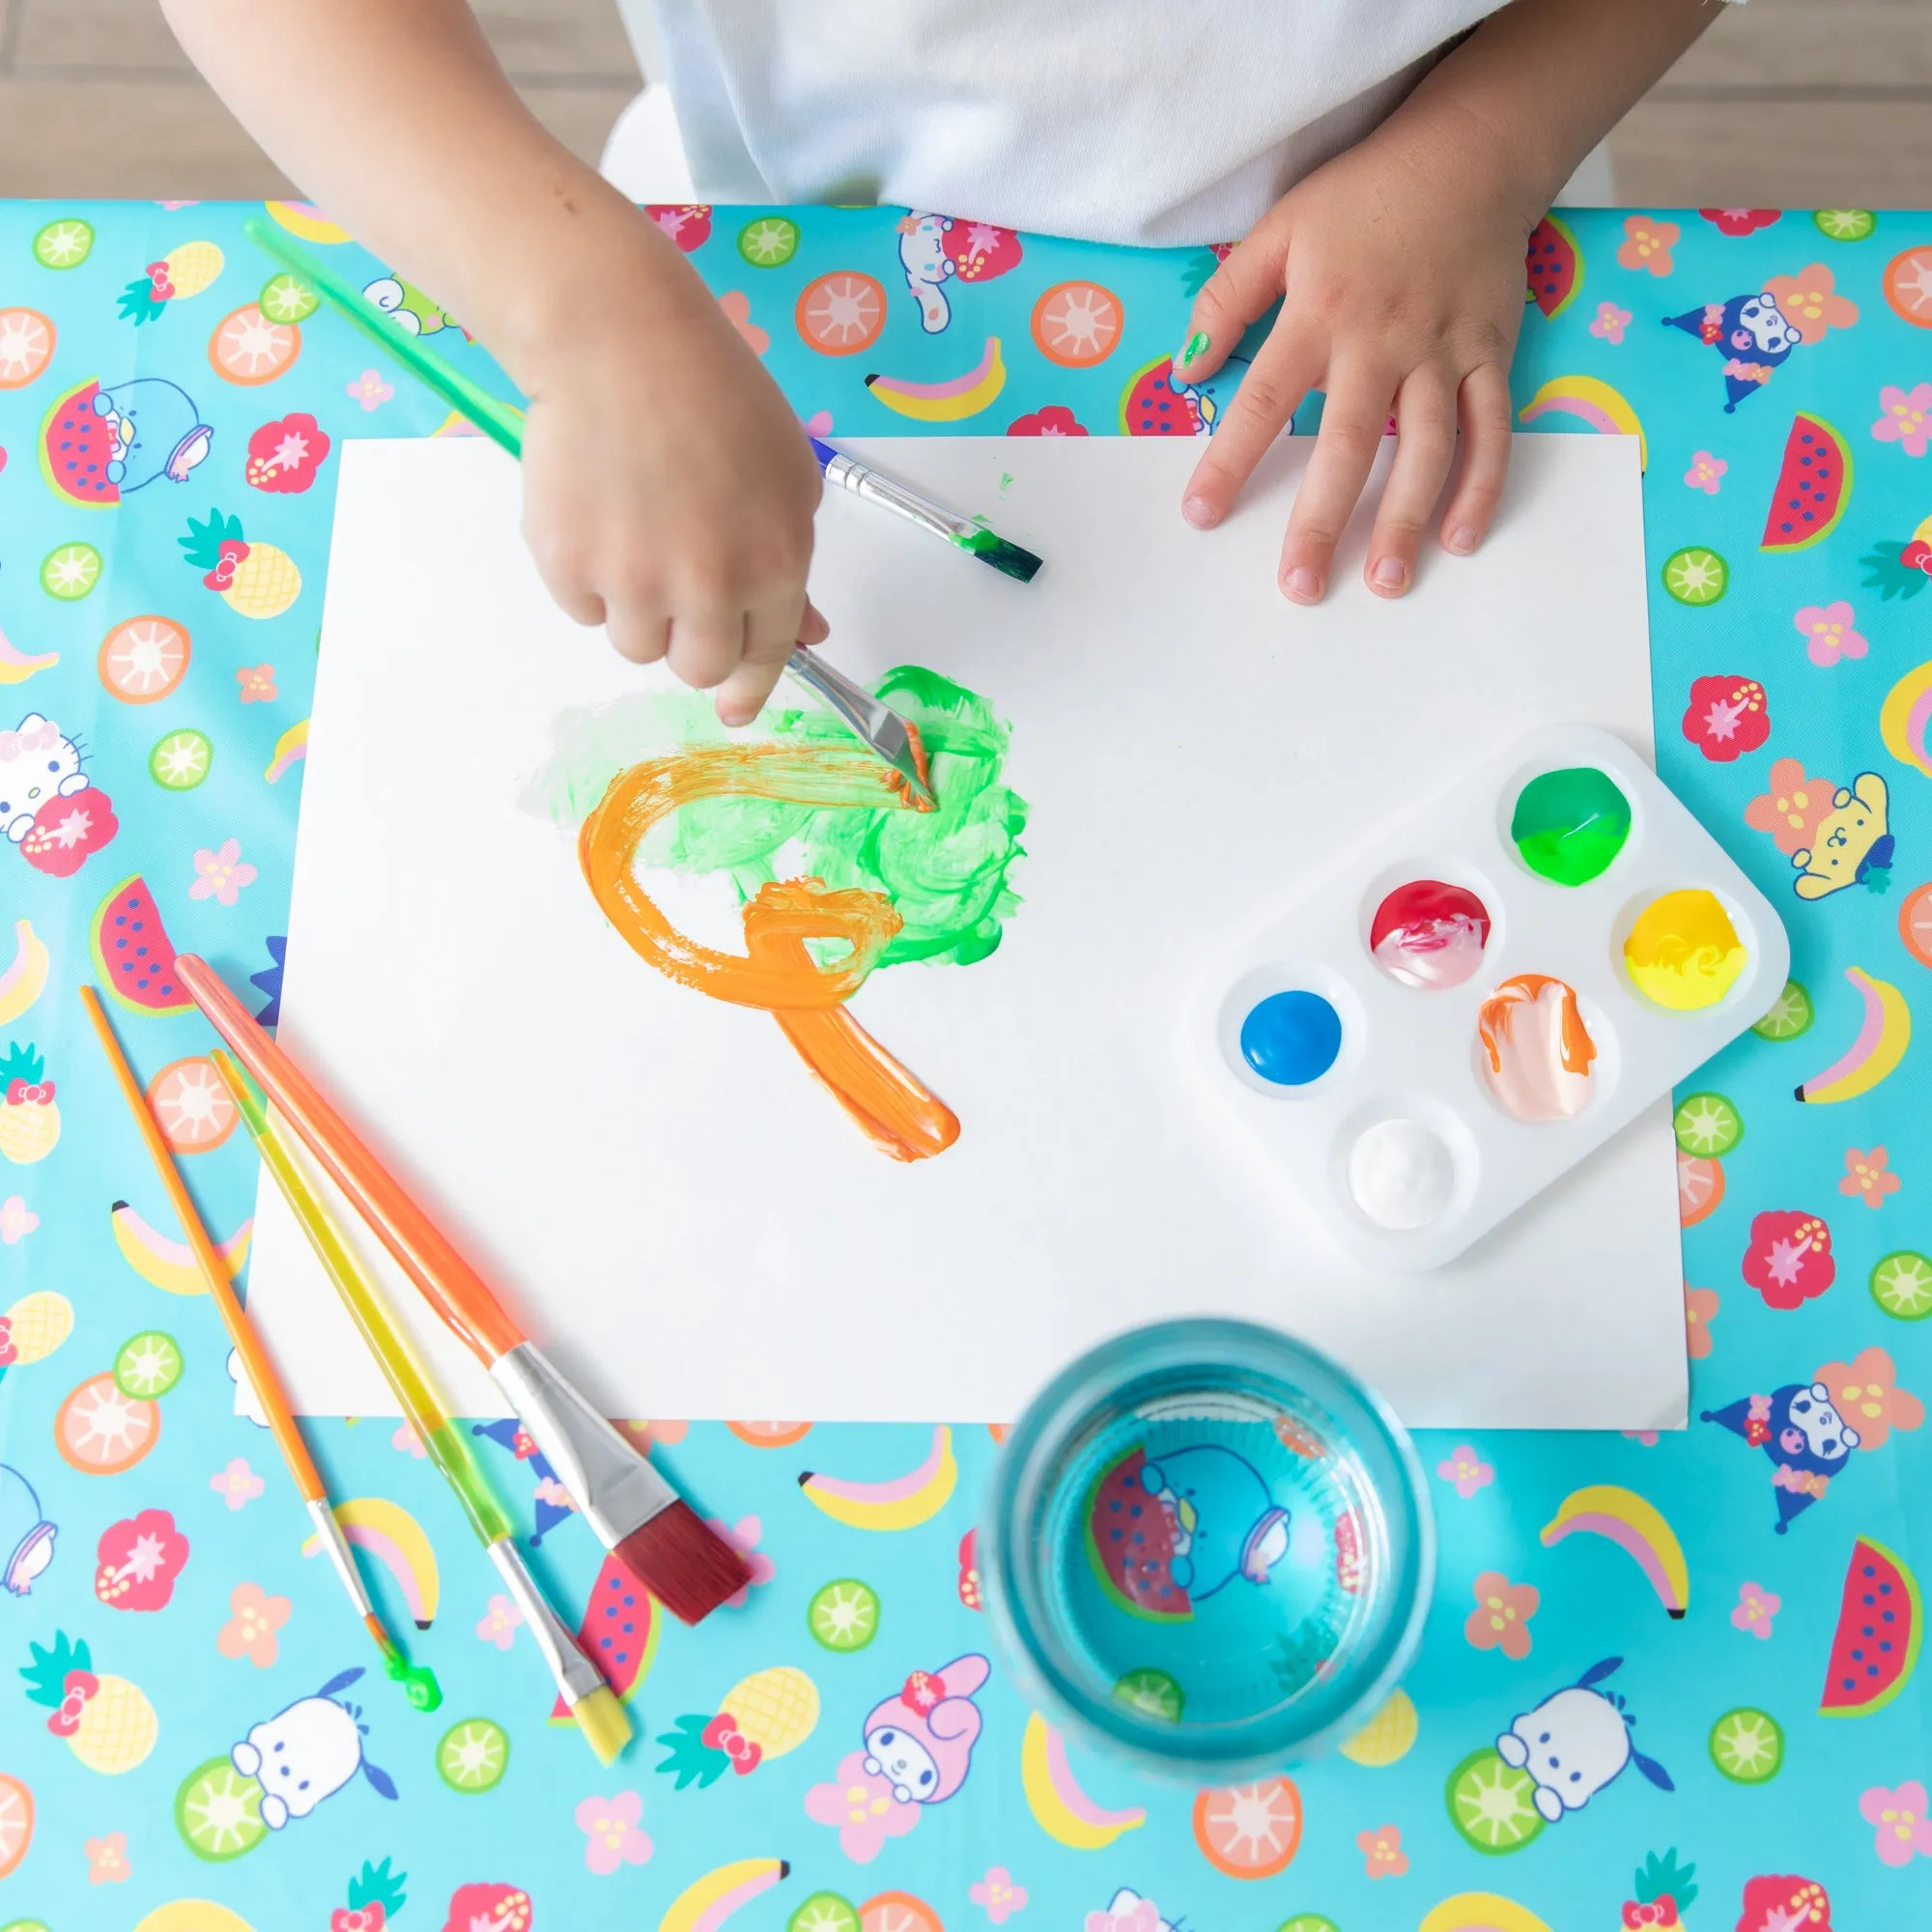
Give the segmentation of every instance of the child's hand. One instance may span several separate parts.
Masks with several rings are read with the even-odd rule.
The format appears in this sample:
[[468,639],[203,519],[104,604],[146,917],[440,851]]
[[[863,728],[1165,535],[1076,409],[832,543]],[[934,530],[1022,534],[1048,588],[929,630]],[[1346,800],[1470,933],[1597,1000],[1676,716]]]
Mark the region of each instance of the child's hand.
[[1364,579],[1378,595],[1400,596],[1411,582],[1419,545],[1456,456],[1458,418],[1463,435],[1460,478],[1439,529],[1445,549],[1469,553],[1485,536],[1498,501],[1510,452],[1509,365],[1524,303],[1524,245],[1534,220],[1499,164],[1490,164],[1474,129],[1465,145],[1405,138],[1393,123],[1300,182],[1255,227],[1200,292],[1177,375],[1198,383],[1221,365],[1249,325],[1280,298],[1284,306],[1219,421],[1186,490],[1182,514],[1204,527],[1221,521],[1247,477],[1311,388],[1326,392],[1319,437],[1290,518],[1278,573],[1283,594],[1306,604],[1323,596],[1337,541],[1364,487],[1391,412],[1399,424],[1399,441],[1372,535]]
[[821,478],[802,429],[771,378],[696,276],[642,215],[636,215],[639,259],[630,273],[620,253],[602,253],[586,285],[564,290],[547,320],[521,343],[512,372],[530,397],[524,453],[526,536],[551,592],[582,624],[606,623],[612,646],[638,664],[664,659],[686,684],[717,690],[717,713],[725,724],[749,723],[769,696],[794,644],[821,641],[829,628],[805,595]]

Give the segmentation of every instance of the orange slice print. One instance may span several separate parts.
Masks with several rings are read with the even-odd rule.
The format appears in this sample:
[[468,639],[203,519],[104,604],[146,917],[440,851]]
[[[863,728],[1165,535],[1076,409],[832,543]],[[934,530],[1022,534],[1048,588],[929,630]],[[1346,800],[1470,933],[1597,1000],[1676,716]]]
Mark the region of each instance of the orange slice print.
[[211,1060],[199,1056],[179,1060],[162,1068],[147,1090],[147,1101],[170,1146],[182,1153],[198,1153],[218,1147],[233,1133],[238,1116],[234,1101]]
[[147,704],[165,697],[178,687],[185,673],[190,658],[190,635],[183,626],[164,616],[145,614],[128,618],[108,633],[99,649],[97,666],[100,682],[112,696],[129,704]]
[[257,386],[274,380],[296,361],[301,348],[299,326],[270,323],[255,303],[233,310],[216,327],[209,342],[209,357],[213,368],[225,381],[244,386]]
[[1901,938],[1907,949],[1920,964],[1932,970],[1932,881],[1912,892],[1901,905],[1898,923]]
[[51,358],[56,341],[55,326],[45,315],[26,307],[0,308],[0,391],[22,387],[36,380]]
[[1924,328],[1932,328],[1932,245],[1921,244],[1908,249],[1893,258],[1884,270],[1883,287],[1886,299],[1894,312],[1907,323]]
[[1048,360],[1065,367],[1087,368],[1105,359],[1118,344],[1122,327],[1122,308],[1118,297],[1102,286],[1070,280],[1051,287],[1035,303],[1030,329],[1036,346]]
[[922,1899],[902,1891],[890,1891],[876,1895],[859,1907],[861,1932],[944,1932],[942,1922],[936,1912]]
[[1723,1198],[1725,1182],[1721,1163],[1717,1159],[1688,1155],[1680,1151],[1677,1155],[1677,1172],[1681,1226],[1687,1227],[1696,1224],[1714,1212]]
[[1285,1869],[1298,1851],[1302,1829],[1302,1808],[1296,1785],[1284,1776],[1256,1783],[1200,1792],[1193,1807],[1194,1835],[1200,1850],[1216,1870],[1242,1881],[1273,1877]]
[[33,1798],[28,1786],[10,1775],[0,1774],[0,1881],[16,1869],[25,1855],[33,1835],[35,1812]]
[[159,1437],[160,1412],[153,1400],[127,1397],[118,1387],[111,1373],[104,1372],[88,1379],[70,1393],[57,1413],[54,1425],[55,1444],[64,1461],[80,1472],[95,1475],[112,1475],[132,1466],[146,1456]]
[[840,271],[820,276],[803,289],[794,310],[797,330],[811,349],[830,355],[849,355],[871,346],[883,330],[887,301],[882,286],[870,276],[852,271]]
[[725,1427],[743,1441],[759,1448],[776,1448],[788,1446],[802,1439],[810,1431],[812,1424],[806,1422],[758,1421],[727,1421]]

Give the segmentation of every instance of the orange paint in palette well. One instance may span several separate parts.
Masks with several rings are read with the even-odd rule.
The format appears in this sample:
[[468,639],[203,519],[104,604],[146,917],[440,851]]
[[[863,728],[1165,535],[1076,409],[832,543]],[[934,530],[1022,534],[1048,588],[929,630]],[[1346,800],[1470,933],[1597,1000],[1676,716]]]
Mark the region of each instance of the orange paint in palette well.
[[1575,991],[1566,981],[1547,976],[1527,973],[1503,981],[1478,1010],[1479,1068],[1492,1096],[1505,1111],[1522,1122],[1541,1122],[1572,1119],[1587,1104],[1592,1089],[1592,1068],[1599,1051],[1580,1014]]
[[[721,797],[755,797],[822,808],[916,810],[902,779],[868,753],[819,748],[733,744],[696,748],[637,764],[619,774],[581,828],[578,852],[584,876],[606,916],[642,959],[668,978],[711,997],[771,1011],[806,1063],[880,1151],[907,1162],[944,1151],[959,1135],[957,1117],[843,1009],[901,927],[900,915],[886,895],[862,889],[831,890],[812,877],[767,883],[742,909],[746,952],[736,955],[700,945],[674,927],[636,878],[636,855],[651,829],[683,806]],[[845,954],[821,965],[807,948],[810,941],[845,944]]]

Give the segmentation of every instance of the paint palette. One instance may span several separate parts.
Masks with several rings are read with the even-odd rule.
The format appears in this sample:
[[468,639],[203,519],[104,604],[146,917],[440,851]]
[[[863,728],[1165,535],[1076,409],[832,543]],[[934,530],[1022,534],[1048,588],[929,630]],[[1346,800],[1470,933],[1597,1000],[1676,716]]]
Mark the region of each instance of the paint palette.
[[1789,944],[1774,908],[1637,755],[1612,735],[1586,726],[1548,727],[1512,743],[1384,836],[1220,965],[1197,1005],[1193,1029],[1213,1094],[1242,1121],[1273,1172],[1298,1190],[1347,1249],[1376,1264],[1419,1271],[1445,1264],[1574,1166],[1768,1010],[1787,980]]

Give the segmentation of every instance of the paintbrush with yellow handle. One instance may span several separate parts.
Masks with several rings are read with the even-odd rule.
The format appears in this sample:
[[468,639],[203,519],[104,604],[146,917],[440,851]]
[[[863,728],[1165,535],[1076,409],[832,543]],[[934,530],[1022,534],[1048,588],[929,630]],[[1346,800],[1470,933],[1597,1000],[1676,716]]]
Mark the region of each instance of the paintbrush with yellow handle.
[[629,1742],[633,1730],[626,1711],[556,1613],[514,1546],[512,1525],[472,1456],[460,1424],[451,1419],[423,1361],[390,1309],[383,1291],[343,1234],[242,1069],[218,1047],[212,1057],[266,1168],[280,1190],[431,1461],[450,1487],[549,1666],[562,1703],[602,1763],[610,1765]]

